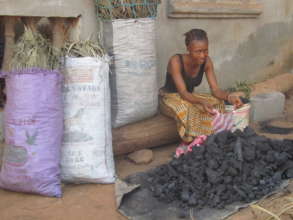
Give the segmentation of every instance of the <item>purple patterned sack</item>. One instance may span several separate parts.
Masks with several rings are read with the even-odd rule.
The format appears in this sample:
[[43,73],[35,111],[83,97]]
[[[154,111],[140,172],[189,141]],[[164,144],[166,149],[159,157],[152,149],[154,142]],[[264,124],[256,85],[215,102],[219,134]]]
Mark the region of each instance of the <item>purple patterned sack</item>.
[[27,192],[50,196],[61,197],[60,168],[59,168],[61,144],[63,133],[63,111],[61,90],[62,86],[62,75],[57,71],[51,71],[39,69],[31,69],[26,71],[9,73],[6,77],[6,85],[7,101],[4,112],[5,128],[5,145],[3,159],[0,174],[0,188],[21,192]]

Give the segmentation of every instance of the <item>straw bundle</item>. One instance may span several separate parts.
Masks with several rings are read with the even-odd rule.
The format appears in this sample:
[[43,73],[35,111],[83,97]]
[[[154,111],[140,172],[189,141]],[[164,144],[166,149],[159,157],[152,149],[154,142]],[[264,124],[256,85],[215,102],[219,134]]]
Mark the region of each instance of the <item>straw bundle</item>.
[[159,3],[160,5],[161,0],[96,0],[97,9],[98,17],[99,17],[105,20],[121,19],[136,18],[155,17],[157,14],[157,7]]
[[255,215],[257,220],[277,220],[288,219],[292,219],[293,211],[293,198],[291,193],[290,195],[272,199],[273,200],[264,200],[262,203],[264,204],[252,205],[251,204],[251,208],[253,208],[254,215]]
[[36,32],[25,26],[25,30],[24,33],[17,42],[14,49],[13,53],[13,57],[10,65],[12,70],[19,70],[31,68],[35,67],[47,69],[51,70],[58,68],[60,63],[60,58],[59,60],[60,55],[53,48],[49,40],[44,38],[40,33]]
[[101,57],[105,55],[105,51],[104,50],[100,44],[92,42],[93,41],[85,40],[87,41],[70,42],[66,42],[64,48],[64,52],[66,56],[73,57]]

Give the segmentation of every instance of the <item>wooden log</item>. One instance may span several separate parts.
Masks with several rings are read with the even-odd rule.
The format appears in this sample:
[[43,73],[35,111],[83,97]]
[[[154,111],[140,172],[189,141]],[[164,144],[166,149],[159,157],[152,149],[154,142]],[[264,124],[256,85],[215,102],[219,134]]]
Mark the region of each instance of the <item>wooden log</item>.
[[150,148],[173,143],[180,140],[179,136],[177,132],[175,120],[159,114],[152,118],[139,122],[124,126],[119,128],[115,128],[112,130],[113,138],[113,150],[115,155],[119,155],[128,153],[136,151],[141,149]]
[[5,44],[3,62],[3,68],[1,68],[5,71],[9,71],[10,69],[10,64],[13,54],[13,48],[15,44],[15,25],[17,21],[18,17],[17,17],[8,16],[3,18],[4,20],[4,32]]

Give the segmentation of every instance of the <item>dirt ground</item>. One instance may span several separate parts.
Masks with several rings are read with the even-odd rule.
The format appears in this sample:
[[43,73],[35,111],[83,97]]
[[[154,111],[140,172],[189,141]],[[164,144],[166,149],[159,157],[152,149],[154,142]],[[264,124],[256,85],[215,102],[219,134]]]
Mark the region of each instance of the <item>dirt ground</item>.
[[[126,218],[121,215],[116,211],[114,185],[88,184],[82,185],[64,185],[63,188],[64,193],[63,198],[50,198],[34,195],[18,193],[0,190],[0,220],[82,220],[125,220]],[[174,144],[153,149],[154,159],[149,165],[136,165],[129,161],[123,156],[115,158],[117,175],[120,179],[134,173],[148,170],[166,162],[171,159],[172,155],[176,148],[176,144]],[[291,183],[286,191],[271,197],[259,203],[258,205],[274,213],[280,214],[282,210],[287,209],[286,213],[279,218],[285,220],[293,219],[293,211],[289,212],[293,206],[293,183]],[[268,220],[270,216],[257,208],[250,207],[240,211],[228,219],[230,220]],[[289,127],[293,127],[293,91],[290,91],[287,95],[286,107],[284,117],[274,120],[272,124]],[[272,138],[288,138],[293,139],[293,133],[288,135],[281,135],[263,134]],[[260,127],[256,124],[251,125],[258,131]]]
[[[83,220],[122,220],[126,219],[116,211],[114,185],[112,184],[105,185],[97,184],[85,184],[81,185],[63,185],[63,197],[59,199],[21,193],[0,190],[0,220]],[[116,159],[116,164],[117,174],[119,178],[123,178],[131,174],[149,169],[157,166],[169,160],[177,145],[171,145],[169,146],[161,147],[154,150],[154,161],[147,165],[135,165],[122,156]]]

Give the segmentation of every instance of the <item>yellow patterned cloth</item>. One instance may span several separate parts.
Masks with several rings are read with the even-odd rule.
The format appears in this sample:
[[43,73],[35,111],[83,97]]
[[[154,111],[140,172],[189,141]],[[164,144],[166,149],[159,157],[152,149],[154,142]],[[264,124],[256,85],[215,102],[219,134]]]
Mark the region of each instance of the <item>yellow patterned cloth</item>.
[[[196,137],[200,135],[209,135],[213,133],[212,120],[213,122],[213,116],[206,112],[200,104],[192,104],[189,102],[182,99],[178,93],[169,93],[160,91],[160,111],[165,115],[171,117],[175,119],[177,123],[177,129],[179,134],[183,141],[187,142],[191,142]],[[193,93],[194,96],[205,100],[212,105],[220,112],[223,113],[225,108],[224,101],[220,100],[209,94],[203,94]]]

